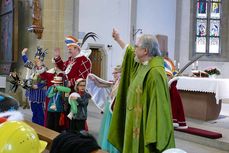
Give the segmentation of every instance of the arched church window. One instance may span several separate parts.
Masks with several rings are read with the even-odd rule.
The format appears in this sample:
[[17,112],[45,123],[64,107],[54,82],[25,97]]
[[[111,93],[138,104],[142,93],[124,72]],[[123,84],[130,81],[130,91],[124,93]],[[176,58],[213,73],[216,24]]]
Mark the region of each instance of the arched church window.
[[196,8],[195,11],[195,18],[194,22],[195,32],[195,38],[194,51],[197,55],[198,53],[215,54],[220,54],[221,52],[221,7],[221,0],[196,0],[195,3]]

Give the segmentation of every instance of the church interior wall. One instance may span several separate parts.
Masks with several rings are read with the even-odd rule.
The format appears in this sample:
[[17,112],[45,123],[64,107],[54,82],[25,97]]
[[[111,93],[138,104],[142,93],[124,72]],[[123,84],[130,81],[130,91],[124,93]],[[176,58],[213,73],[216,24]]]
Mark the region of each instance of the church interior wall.
[[169,0],[171,1],[163,0],[158,1],[156,0],[150,0],[152,1],[146,0],[139,0],[137,3],[137,28],[141,28],[143,31],[143,33],[148,33],[156,35],[159,34],[168,36],[168,56],[172,59],[174,59],[175,45],[175,36],[176,16],[176,0]]
[[[133,39],[132,35],[133,27],[136,31],[139,28],[143,30],[143,33],[159,34],[168,35],[168,41],[169,55],[172,59],[174,58],[175,30],[176,6],[175,0],[169,1],[155,1],[157,0],[149,1],[145,0],[141,1],[137,1],[131,0],[132,3],[137,3],[137,7],[134,13],[131,14],[131,4],[129,1],[122,1],[118,0],[114,1],[95,1],[85,0],[79,2],[79,32],[83,32],[94,31],[99,35],[100,39],[96,43],[106,44],[112,45],[112,48],[108,49],[108,58],[107,73],[108,79],[112,79],[111,71],[114,66],[121,63],[121,60],[123,55],[120,48],[112,38],[111,36],[112,28],[117,28],[122,36],[126,43],[130,43]],[[130,21],[133,14],[137,14],[135,17],[136,22],[133,26]],[[99,9],[93,9],[95,8],[101,8]],[[165,3],[170,3],[166,5]]]

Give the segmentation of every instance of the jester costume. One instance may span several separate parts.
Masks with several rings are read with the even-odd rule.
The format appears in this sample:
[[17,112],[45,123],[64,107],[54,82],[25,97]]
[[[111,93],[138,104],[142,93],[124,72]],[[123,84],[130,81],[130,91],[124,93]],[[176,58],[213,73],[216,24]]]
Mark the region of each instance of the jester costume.
[[134,48],[128,45],[122,65],[122,74],[114,108],[108,139],[121,153],[144,153],[161,152],[169,148],[175,147],[174,137],[170,105],[168,85],[163,63],[163,58],[159,57],[154,57],[148,61],[148,63],[141,64],[134,61]]
[[[47,69],[44,64],[43,64],[39,66],[31,62],[28,58],[26,54],[22,54],[22,58],[24,63],[24,65],[27,69],[28,71],[27,77],[28,76],[27,80],[30,88],[27,90],[26,91],[26,95],[31,103],[31,109],[33,114],[32,118],[32,122],[36,123],[43,126],[44,124],[44,113],[43,108],[44,110],[44,105],[46,94],[46,90],[44,87],[46,86],[45,82],[40,79],[39,75],[47,70]],[[36,58],[42,62],[43,62],[45,54],[42,50],[42,48],[37,48],[37,52],[35,54],[35,58]],[[37,89],[33,88],[33,84],[37,86]]]

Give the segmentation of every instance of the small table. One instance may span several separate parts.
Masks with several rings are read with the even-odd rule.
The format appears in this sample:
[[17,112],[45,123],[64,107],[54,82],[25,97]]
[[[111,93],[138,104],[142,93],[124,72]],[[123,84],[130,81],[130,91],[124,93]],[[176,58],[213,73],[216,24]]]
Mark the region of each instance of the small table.
[[177,85],[177,89],[179,90],[184,108],[185,115],[188,117],[194,118],[196,119],[208,121],[209,120],[214,120],[218,118],[221,108],[221,103],[222,99],[229,99],[229,79],[220,79],[208,78],[186,77],[179,77],[179,79]]

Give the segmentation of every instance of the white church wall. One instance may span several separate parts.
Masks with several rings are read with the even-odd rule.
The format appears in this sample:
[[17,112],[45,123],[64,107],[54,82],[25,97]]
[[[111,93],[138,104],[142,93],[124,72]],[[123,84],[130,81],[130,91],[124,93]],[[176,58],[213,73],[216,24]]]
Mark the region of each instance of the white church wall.
[[[95,42],[90,39],[89,43],[93,43],[104,44],[107,52],[108,57],[107,64],[107,79],[112,79],[112,68],[116,65],[121,63],[122,56],[121,49],[116,43],[111,36],[112,28],[114,27],[118,29],[123,39],[129,44],[130,32],[133,30],[130,24],[130,20],[131,16],[130,12],[131,8],[131,1],[116,0],[99,0],[95,1],[87,0],[79,0],[79,32],[87,32],[92,31],[98,34],[99,40]],[[137,5],[136,28],[142,28],[144,33],[159,34],[168,35],[168,43],[169,57],[173,59],[174,58],[175,34],[176,12],[176,0],[169,0],[171,1],[163,0],[159,1],[155,0],[138,0]],[[113,45],[110,49],[106,45]]]
[[[121,49],[116,43],[113,39],[111,35],[112,34],[112,30],[114,27],[118,29],[120,33],[124,40],[128,40],[129,38],[130,32],[129,30],[130,24],[129,20],[130,16],[130,6],[129,1],[117,0],[99,0],[95,1],[87,0],[80,0],[79,7],[79,32],[84,32],[86,33],[92,31],[96,33],[99,37],[99,39],[95,42],[91,40],[87,42],[94,44],[92,43],[104,44],[107,54],[108,58],[106,68],[105,68],[107,71],[107,75],[106,75],[108,80],[112,79],[112,70],[117,64],[121,64],[122,60],[121,61],[122,52],[121,54]],[[106,46],[108,45],[113,45],[110,49]]]
[[150,33],[156,35],[156,34],[160,34],[167,35],[168,37],[168,52],[170,58],[174,60],[175,40],[175,33],[176,13],[176,0],[159,0],[161,1],[155,0],[138,0],[137,7],[137,28],[139,28],[143,29],[143,33]]

